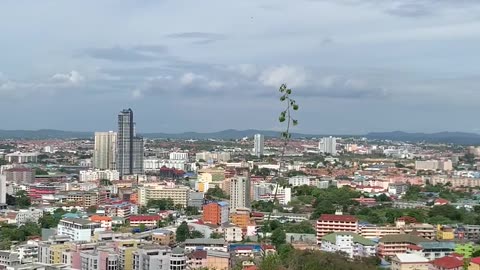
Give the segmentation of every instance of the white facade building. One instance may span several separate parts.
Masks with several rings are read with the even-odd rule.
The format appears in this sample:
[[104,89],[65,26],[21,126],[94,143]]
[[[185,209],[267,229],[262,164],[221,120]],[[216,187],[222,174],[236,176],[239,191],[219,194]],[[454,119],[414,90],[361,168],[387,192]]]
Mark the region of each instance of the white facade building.
[[116,155],[117,133],[112,131],[111,131],[109,132],[95,132],[94,155],[93,154],[94,164],[94,168],[102,170],[110,170],[115,169],[116,163]]
[[374,242],[354,233],[339,232],[329,234],[322,237],[321,246],[322,251],[335,253],[338,252],[343,252],[349,255],[350,258],[357,257],[368,257],[376,255],[376,245]]
[[235,226],[228,226],[224,228],[224,237],[225,241],[230,242],[239,242],[243,240],[243,237],[242,228]]
[[329,137],[325,137],[320,140],[319,145],[319,151],[322,153],[333,155],[333,156],[337,154],[336,145],[336,138],[331,136]]
[[169,155],[169,159],[172,160],[188,160],[189,158],[189,157],[188,153],[180,152],[171,152]]
[[101,228],[101,224],[96,222],[92,222],[88,220],[76,218],[65,218],[59,221],[57,228],[57,234],[60,235],[68,236],[71,241],[84,241],[89,242],[92,240],[92,236],[97,232],[101,231],[105,231],[105,228]]
[[7,191],[6,180],[6,176],[4,175],[0,175],[0,205],[2,204],[6,204],[6,197]]
[[300,175],[298,176],[294,176],[289,178],[289,185],[291,185],[293,187],[305,185],[310,185],[310,177],[306,176],[302,176]]
[[16,222],[17,226],[19,226],[29,222],[38,223],[39,219],[44,216],[42,215],[44,214],[43,210],[31,207],[32,208],[26,209],[20,209],[17,213],[16,218]]
[[161,169],[162,167],[173,168],[180,170],[187,171],[191,168],[191,164],[186,160],[174,159],[170,160],[162,159],[145,159],[144,162],[144,171],[157,171]]
[[119,180],[120,176],[118,171],[114,170],[88,170],[84,171],[80,171],[80,181],[83,182],[90,182],[105,179],[112,181],[113,180]]
[[232,212],[239,208],[243,209],[246,208],[250,209],[251,205],[250,196],[250,176],[236,176],[230,180],[230,211]]
[[258,157],[261,157],[264,153],[264,136],[261,134],[255,134],[254,137],[254,155]]

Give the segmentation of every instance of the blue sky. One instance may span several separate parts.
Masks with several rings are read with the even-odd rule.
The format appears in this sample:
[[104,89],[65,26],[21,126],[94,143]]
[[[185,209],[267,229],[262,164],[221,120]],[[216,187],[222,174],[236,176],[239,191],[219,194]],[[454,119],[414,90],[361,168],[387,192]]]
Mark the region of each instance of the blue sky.
[[480,63],[480,0],[248,0],[236,1],[216,0],[58,1],[7,1],[0,2],[0,106],[3,112],[0,117],[0,129],[31,129],[50,128],[81,131],[110,130],[115,128],[116,113],[128,107],[134,109],[139,132],[216,131],[229,128],[279,129],[277,114],[281,109],[277,89],[284,81],[292,88],[300,107],[297,131],[312,133],[358,134],[373,131],[456,131],[479,132]]

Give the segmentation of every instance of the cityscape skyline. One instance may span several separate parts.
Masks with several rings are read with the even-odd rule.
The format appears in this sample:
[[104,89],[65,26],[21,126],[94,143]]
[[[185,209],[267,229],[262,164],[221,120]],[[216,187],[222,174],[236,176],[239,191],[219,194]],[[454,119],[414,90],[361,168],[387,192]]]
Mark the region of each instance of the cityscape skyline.
[[[476,120],[479,78],[476,63],[480,60],[475,45],[479,40],[478,1],[338,1],[301,0],[301,5],[290,1],[246,1],[231,3],[209,0],[199,7],[174,1],[115,3],[115,13],[110,10],[114,2],[82,1],[78,3],[32,2],[28,5],[12,2],[3,3],[0,12],[0,28],[8,42],[0,43],[0,51],[4,52],[0,66],[0,106],[6,111],[15,112],[15,121],[11,121],[6,114],[0,116],[3,129],[29,129],[96,130],[113,129],[110,118],[118,108],[129,107],[135,109],[138,121],[146,123],[143,132],[180,132],[192,130],[200,132],[232,128],[277,130],[276,116],[281,109],[277,102],[277,90],[282,82],[293,88],[293,93],[301,108],[298,112],[299,125],[295,131],[304,133],[361,134],[370,131],[387,131],[396,130],[430,132],[447,130],[452,131],[478,132],[480,128],[474,124]],[[89,108],[80,114],[74,109],[88,103]],[[36,33],[49,33],[49,39],[40,39]],[[35,49],[25,49],[26,44],[36,44]],[[84,13],[90,13],[90,19],[85,23]]]

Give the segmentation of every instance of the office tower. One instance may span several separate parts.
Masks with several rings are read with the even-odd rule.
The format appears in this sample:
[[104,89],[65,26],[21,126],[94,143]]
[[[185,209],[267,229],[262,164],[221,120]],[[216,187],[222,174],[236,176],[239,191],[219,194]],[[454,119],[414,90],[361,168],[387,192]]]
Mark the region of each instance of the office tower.
[[255,134],[254,137],[254,155],[258,157],[261,157],[264,153],[264,136],[261,134]]
[[125,109],[119,113],[118,118],[117,148],[117,154],[116,167],[119,172],[121,177],[124,175],[143,174],[143,138],[136,136],[135,128],[135,124],[133,120],[133,111],[130,109]]
[[238,209],[250,208],[251,206],[250,189],[251,191],[250,182],[250,177],[247,171],[243,174],[234,176],[230,181],[230,208],[232,212]]
[[95,132],[94,157],[94,168],[102,170],[111,170],[115,169],[117,134],[116,132],[111,131],[109,132]]
[[337,154],[336,147],[336,138],[331,136],[329,137],[325,137],[320,140],[319,145],[319,151],[322,153],[333,155],[335,155]]

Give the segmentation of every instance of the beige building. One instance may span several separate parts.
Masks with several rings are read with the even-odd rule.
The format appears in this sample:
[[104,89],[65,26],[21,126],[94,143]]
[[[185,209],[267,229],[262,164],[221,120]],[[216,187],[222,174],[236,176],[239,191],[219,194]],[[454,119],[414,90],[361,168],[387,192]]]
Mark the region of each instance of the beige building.
[[207,253],[207,268],[210,269],[224,270],[228,270],[230,265],[230,254],[226,252],[208,250]]
[[418,170],[431,170],[435,171],[438,170],[447,171],[451,171],[453,168],[452,161],[450,160],[443,161],[439,160],[429,160],[425,161],[415,161],[415,169]]
[[95,132],[94,157],[94,168],[102,170],[111,170],[115,169],[116,157],[117,132]]
[[429,270],[429,266],[430,266],[429,260],[422,256],[415,254],[396,254],[392,259],[392,261],[391,270]]
[[167,185],[163,185],[156,183],[152,183],[150,184],[146,184],[138,188],[138,201],[140,205],[146,205],[149,200],[153,200],[166,199],[170,198],[173,200],[175,205],[181,205],[186,208],[190,191],[189,187],[183,186],[176,186],[172,184]]

